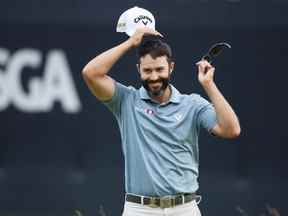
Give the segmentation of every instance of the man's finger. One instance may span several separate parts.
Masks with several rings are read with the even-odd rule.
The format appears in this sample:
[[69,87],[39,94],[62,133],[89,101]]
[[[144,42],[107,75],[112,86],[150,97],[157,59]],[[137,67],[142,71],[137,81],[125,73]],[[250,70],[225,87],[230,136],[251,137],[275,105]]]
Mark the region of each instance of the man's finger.
[[161,33],[157,34],[163,38],[164,37]]
[[206,60],[204,59],[202,59],[195,64],[197,65],[201,65],[199,64],[203,65],[204,64]]
[[155,30],[155,31],[157,34],[158,35],[162,37],[164,37],[161,33]]
[[201,64],[206,64],[211,65],[206,59],[202,59],[196,63],[196,65]]
[[150,28],[148,30],[147,28],[147,33],[148,33],[162,37],[164,37],[161,33],[157,31]]

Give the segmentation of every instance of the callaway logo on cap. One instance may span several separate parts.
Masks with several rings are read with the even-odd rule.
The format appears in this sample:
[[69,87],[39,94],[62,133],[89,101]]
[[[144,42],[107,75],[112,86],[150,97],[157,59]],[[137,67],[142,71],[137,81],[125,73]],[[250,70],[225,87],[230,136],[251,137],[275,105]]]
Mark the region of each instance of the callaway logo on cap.
[[149,27],[153,29],[155,29],[155,19],[151,12],[145,9],[136,6],[134,7],[129,9],[122,13],[118,21],[116,31],[119,32],[125,32],[127,35],[132,36],[138,27]]

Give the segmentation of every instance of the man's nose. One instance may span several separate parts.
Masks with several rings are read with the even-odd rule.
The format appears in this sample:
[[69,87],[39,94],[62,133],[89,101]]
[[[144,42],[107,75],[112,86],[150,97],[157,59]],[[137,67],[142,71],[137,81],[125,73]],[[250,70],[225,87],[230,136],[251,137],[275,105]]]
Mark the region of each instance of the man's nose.
[[153,71],[150,77],[150,80],[153,81],[159,80],[158,79],[158,75],[154,72]]

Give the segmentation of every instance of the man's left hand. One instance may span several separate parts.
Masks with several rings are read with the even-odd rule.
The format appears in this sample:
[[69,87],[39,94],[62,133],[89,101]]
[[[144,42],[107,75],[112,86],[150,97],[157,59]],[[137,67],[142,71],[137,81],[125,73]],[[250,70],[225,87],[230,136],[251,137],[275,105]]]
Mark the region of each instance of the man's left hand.
[[209,62],[205,60],[202,60],[196,63],[196,64],[198,67],[198,79],[200,83],[202,86],[207,85],[212,82],[214,82],[214,73],[215,69]]

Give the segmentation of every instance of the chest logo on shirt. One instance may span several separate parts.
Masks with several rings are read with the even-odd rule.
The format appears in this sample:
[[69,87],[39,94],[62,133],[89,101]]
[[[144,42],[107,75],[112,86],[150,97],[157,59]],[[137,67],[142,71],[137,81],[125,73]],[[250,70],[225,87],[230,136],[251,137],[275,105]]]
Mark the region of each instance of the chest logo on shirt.
[[178,122],[183,119],[181,118],[183,117],[182,114],[178,113],[177,112],[174,116],[174,117]]
[[154,115],[156,113],[151,109],[147,108],[146,107],[145,112],[150,115]]

